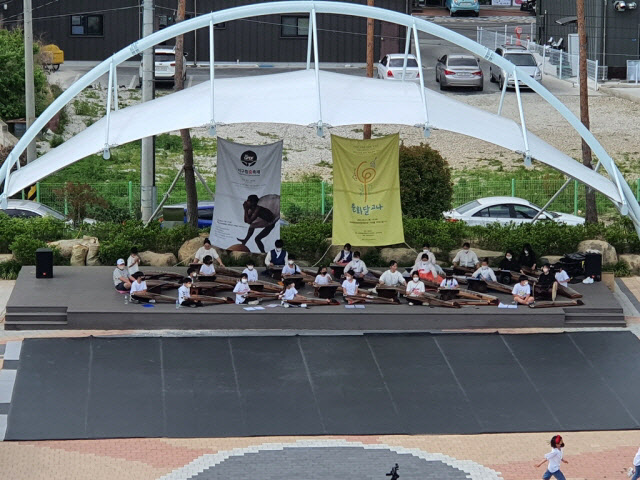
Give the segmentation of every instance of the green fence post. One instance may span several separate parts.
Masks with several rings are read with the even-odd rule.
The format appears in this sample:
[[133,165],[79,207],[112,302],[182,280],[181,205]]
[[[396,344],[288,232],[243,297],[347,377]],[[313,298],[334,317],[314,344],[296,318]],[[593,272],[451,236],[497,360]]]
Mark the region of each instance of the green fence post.
[[514,178],[512,178],[511,187],[511,196],[514,197],[516,196],[516,179]]
[[636,189],[636,199],[639,203],[640,201],[640,177],[638,180],[637,178]]
[[321,183],[321,213],[324,217],[325,213],[325,183],[323,180]]
[[67,216],[68,216],[69,212],[68,211],[68,200],[67,195],[65,195],[64,200],[64,215]]
[[40,200],[40,182],[37,182],[36,185],[36,200],[39,204]]
[[578,194],[579,184],[577,180],[574,180],[574,215],[577,215],[578,213]]
[[132,215],[133,205],[133,201],[132,194],[133,190],[132,185],[132,181],[129,181],[128,184],[128,195],[129,213],[131,217]]

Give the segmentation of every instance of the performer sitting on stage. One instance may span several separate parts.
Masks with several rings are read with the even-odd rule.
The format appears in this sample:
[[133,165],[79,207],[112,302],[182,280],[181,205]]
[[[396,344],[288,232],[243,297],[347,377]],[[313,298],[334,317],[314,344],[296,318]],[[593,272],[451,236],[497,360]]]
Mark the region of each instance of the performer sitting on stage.
[[297,275],[301,274],[301,270],[295,262],[293,256],[289,256],[287,263],[282,269],[282,276],[284,277],[293,275]]
[[401,285],[406,285],[406,282],[401,273],[397,270],[398,266],[397,262],[392,260],[389,264],[389,270],[385,271],[379,278],[379,285],[391,286],[393,287]]
[[314,282],[314,286],[317,286],[326,285],[330,284],[333,280],[330,274],[328,274],[328,270],[327,267],[319,267],[317,276],[315,278]]
[[336,256],[334,259],[334,264],[342,265],[346,265],[351,261],[353,256],[351,250],[351,245],[348,243],[346,243],[343,248]]
[[354,272],[351,270],[345,270],[345,280],[343,281],[341,286],[343,295],[347,296],[348,295],[356,295],[358,290],[358,284],[354,277]]
[[271,269],[275,266],[284,266],[288,261],[288,254],[286,250],[283,249],[284,245],[283,240],[279,239],[275,241],[275,248],[268,252],[265,258],[265,266],[267,267],[264,273],[265,275],[269,276],[273,275]]
[[143,272],[139,271],[132,275],[135,280],[131,285],[131,291],[130,289],[132,299],[135,300],[146,303],[155,303],[155,299],[148,299],[139,297],[135,294],[140,293],[147,293],[147,286],[144,280],[144,276]]
[[470,243],[466,242],[462,245],[462,249],[456,255],[453,260],[453,265],[458,266],[470,268],[477,268],[479,264],[478,258],[475,252],[470,249]]
[[519,283],[515,284],[513,288],[512,293],[514,297],[514,301],[519,304],[528,305],[534,303],[534,298],[531,294],[531,289],[528,283],[527,276],[521,275],[519,278]]
[[288,281],[283,292],[278,295],[278,298],[284,302],[294,300],[298,293],[298,292],[295,288],[295,281]]
[[568,284],[571,279],[567,273],[563,268],[561,264],[556,264],[556,268],[558,268],[558,270],[555,276],[556,281],[562,286],[564,287],[568,287]]
[[457,288],[459,285],[456,279],[451,275],[447,275],[445,279],[440,283],[440,287],[443,288]]
[[131,247],[130,255],[127,260],[127,267],[131,275],[139,271],[139,267],[141,259],[138,254],[138,249],[135,247]]
[[184,278],[182,281],[182,286],[178,290],[178,302],[180,306],[191,307],[197,307],[202,306],[202,303],[193,301],[190,297],[191,296],[190,291],[192,284],[192,280],[189,278]]
[[514,259],[512,250],[507,250],[504,258],[500,261],[499,268],[506,271],[512,271],[516,272],[520,270],[520,265],[518,261]]
[[416,264],[422,261],[422,255],[427,253],[428,257],[428,261],[434,266],[436,271],[438,275],[444,276],[444,272],[442,268],[437,264],[435,255],[430,249],[429,243],[424,242],[422,252],[418,253],[416,260],[414,264]]
[[211,276],[215,275],[215,268],[213,264],[213,260],[212,256],[208,255],[206,255],[203,259],[203,263],[200,268],[199,273],[200,275],[205,276]]
[[532,248],[530,244],[526,243],[523,247],[522,251],[519,258],[519,263],[521,268],[526,267],[535,271],[537,262],[536,255]]
[[538,278],[538,282],[536,284],[534,294],[534,298],[536,293],[542,298],[546,298],[550,297],[555,300],[554,290],[557,289],[555,278],[553,274],[550,270],[550,266],[546,263],[542,268],[542,272]]
[[248,261],[246,268],[244,269],[242,273],[247,275],[248,281],[253,282],[258,281],[258,274],[254,267],[253,261]]
[[489,264],[489,259],[485,257],[482,260],[481,266],[472,274],[473,278],[479,279],[483,279],[486,281],[491,281],[496,282],[497,280],[494,271],[489,267],[488,262]]
[[365,262],[360,259],[360,252],[357,251],[353,253],[353,259],[345,267],[345,272],[352,271],[355,278],[362,278],[369,273]]
[[425,287],[424,283],[420,279],[418,274],[414,272],[412,275],[412,280],[409,281],[406,288],[406,295],[411,296],[418,296],[425,293]]
[[200,270],[196,267],[189,267],[187,271],[187,277],[191,279],[193,281],[191,282],[196,282],[198,279],[198,270]]
[[438,275],[437,271],[432,263],[428,261],[429,257],[427,253],[423,253],[420,262],[413,266],[411,274],[417,273],[420,279],[423,279],[428,281],[440,283],[444,279]]
[[126,268],[124,259],[117,259],[117,267],[113,273],[113,279],[114,285],[116,290],[123,292],[129,291],[132,283],[135,279],[131,276],[127,268]]
[[224,267],[224,265],[216,250],[212,246],[210,241],[207,237],[204,241],[204,245],[198,249],[194,257],[194,263],[204,263],[204,259],[206,256],[210,256],[217,261],[220,266]]
[[233,291],[236,295],[236,299],[235,304],[246,304],[248,301],[248,293],[250,292],[250,288],[248,284],[249,279],[248,278],[248,274],[243,273],[240,280],[235,286]]

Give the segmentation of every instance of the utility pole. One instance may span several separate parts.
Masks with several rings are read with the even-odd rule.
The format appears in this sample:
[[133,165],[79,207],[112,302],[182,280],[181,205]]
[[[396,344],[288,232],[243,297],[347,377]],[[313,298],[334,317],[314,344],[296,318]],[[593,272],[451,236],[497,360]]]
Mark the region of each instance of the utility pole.
[[[370,18],[367,18],[367,46],[366,44],[367,77],[373,78],[374,49],[374,19]],[[372,128],[371,124],[365,124],[363,128],[363,139],[371,139],[372,133]],[[367,5],[372,7],[374,4],[374,0],[367,0]]]
[[[25,67],[25,81],[26,127],[27,129],[35,122],[35,98],[34,75],[33,35],[32,16],[32,0],[24,0],[23,11],[24,9],[24,45]],[[30,163],[36,159],[36,144],[33,140],[27,147],[27,162]]]
[[[148,221],[153,213],[155,201],[155,141],[154,137],[146,137],[141,140],[141,215],[143,223]],[[154,49],[153,47],[143,51],[142,102],[152,101],[154,97]],[[153,0],[143,0],[143,25],[142,36],[145,37],[153,34],[153,19],[154,11]]]
[[[590,128],[588,85],[587,58],[587,50],[588,46],[587,41],[585,10],[585,4],[584,0],[576,0],[577,21],[579,40],[579,77],[580,99],[580,111],[581,121],[586,128]],[[586,223],[597,223],[598,219],[597,213],[595,193],[592,189],[586,187],[585,191],[586,209]],[[593,169],[592,162],[592,151],[583,138],[582,143],[582,163],[589,168]]]

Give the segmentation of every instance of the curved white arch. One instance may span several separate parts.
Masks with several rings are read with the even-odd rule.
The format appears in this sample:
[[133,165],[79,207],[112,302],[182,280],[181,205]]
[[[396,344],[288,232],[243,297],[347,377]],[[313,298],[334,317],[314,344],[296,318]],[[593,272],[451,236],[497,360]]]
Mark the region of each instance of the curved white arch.
[[[606,170],[619,195],[612,196],[605,193],[615,204],[622,214],[629,215],[640,235],[640,208],[631,189],[622,176],[614,161],[589,130],[585,128],[576,116],[544,87],[511,63],[487,48],[461,35],[438,25],[408,15],[379,8],[347,3],[324,1],[307,1],[272,2],[231,8],[214,12],[182,22],[157,32],[134,43],[118,52],[98,65],[75,83],[54,101],[32,125],[14,148],[0,170],[0,179],[4,179],[4,189],[0,200],[4,203],[7,197],[11,169],[28,145],[56,113],[60,110],[85,88],[110,71],[112,66],[116,66],[147,49],[182,34],[219,23],[257,16],[273,14],[294,13],[307,13],[313,16],[319,13],[346,15],[368,18],[394,23],[439,37],[455,44],[489,61],[517,78],[541,96],[563,116],[592,149]],[[601,191],[598,185],[585,182],[589,186]],[[573,171],[563,173],[573,177]],[[323,118],[318,118],[319,125]],[[575,162],[577,171],[579,163]]]

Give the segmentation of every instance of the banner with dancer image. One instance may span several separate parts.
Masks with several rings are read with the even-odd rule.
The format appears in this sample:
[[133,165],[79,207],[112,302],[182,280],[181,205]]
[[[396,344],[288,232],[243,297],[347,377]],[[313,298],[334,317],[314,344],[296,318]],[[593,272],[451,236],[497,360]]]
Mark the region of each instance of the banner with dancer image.
[[218,138],[217,143],[217,169],[215,205],[210,235],[213,245],[226,250],[260,253],[273,249],[275,240],[280,239],[280,211],[281,171],[283,148],[283,141],[267,145],[242,145]]
[[404,242],[399,179],[399,133],[371,140],[358,140],[344,138],[332,135],[331,140],[334,177],[333,200],[333,244],[341,245],[347,243],[359,246],[377,246],[397,244]]

